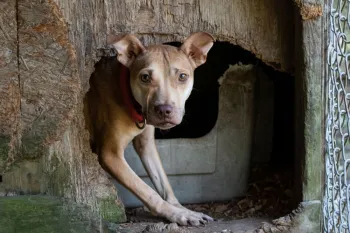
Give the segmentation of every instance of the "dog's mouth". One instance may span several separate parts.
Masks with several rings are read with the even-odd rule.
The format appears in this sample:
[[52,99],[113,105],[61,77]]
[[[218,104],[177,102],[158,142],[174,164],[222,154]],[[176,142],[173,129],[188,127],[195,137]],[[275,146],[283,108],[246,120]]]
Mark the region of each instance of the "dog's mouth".
[[155,127],[160,129],[165,130],[172,128],[179,124],[179,123],[176,122],[172,120],[168,119],[160,119],[152,117],[149,117],[145,120],[147,120],[147,124],[149,124],[155,126]]
[[148,121],[147,119],[147,123],[156,127],[157,128],[164,130],[166,130],[174,127],[179,124],[177,124],[177,123],[173,121],[165,120],[161,121],[153,119],[149,119]]
[[158,123],[158,124],[154,126],[156,127],[163,130],[169,129],[174,127],[178,124],[176,124],[172,122],[160,122],[162,123]]

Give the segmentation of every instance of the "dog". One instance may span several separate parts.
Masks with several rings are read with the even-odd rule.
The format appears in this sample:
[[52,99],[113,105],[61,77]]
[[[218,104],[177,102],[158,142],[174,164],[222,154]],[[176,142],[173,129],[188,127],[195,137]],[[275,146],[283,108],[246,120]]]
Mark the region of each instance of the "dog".
[[[91,142],[97,154],[102,168],[140,199],[153,215],[162,217],[180,225],[192,225],[196,226],[213,220],[210,216],[189,210],[181,205],[175,196],[163,167],[156,148],[154,136],[155,127],[166,130],[180,124],[185,113],[184,106],[192,90],[194,79],[194,70],[205,62],[208,53],[214,43],[214,39],[210,34],[203,32],[198,32],[189,36],[180,47],[176,47],[168,45],[154,45],[146,47],[132,34],[128,34],[120,36],[109,36],[108,43],[114,47],[117,52],[117,60],[110,71],[101,69],[99,77],[91,77],[90,82],[90,88],[85,99],[85,115],[87,127],[90,132]],[[129,166],[124,157],[124,150],[131,141],[143,164],[157,192],[146,184]],[[114,75],[107,75],[111,71]]]

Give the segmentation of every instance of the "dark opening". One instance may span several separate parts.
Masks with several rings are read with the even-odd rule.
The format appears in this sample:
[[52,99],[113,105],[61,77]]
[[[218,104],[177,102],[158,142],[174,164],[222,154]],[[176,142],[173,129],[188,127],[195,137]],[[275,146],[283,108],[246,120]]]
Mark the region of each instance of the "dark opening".
[[2,175],[0,175],[0,183],[2,183]]
[[[186,104],[186,114],[181,124],[167,131],[156,130],[156,139],[183,138],[196,138],[201,137],[210,132],[215,125],[218,116],[219,88],[218,80],[230,66],[238,63],[247,64],[252,64],[260,67],[262,71],[269,79],[272,83],[273,87],[273,119],[265,119],[272,122],[270,127],[273,127],[272,146],[272,150],[268,157],[269,161],[257,162],[252,158],[249,184],[247,193],[245,198],[255,205],[261,205],[264,207],[255,214],[273,217],[278,217],[289,213],[293,209],[297,207],[294,205],[300,201],[294,202],[295,196],[292,191],[296,181],[293,179],[295,158],[294,143],[295,134],[294,129],[294,106],[295,78],[290,74],[278,71],[264,63],[253,54],[239,47],[226,42],[216,42],[208,55],[207,62],[203,65],[196,69],[195,74],[194,89]],[[179,42],[167,43],[176,46],[180,46]],[[256,86],[255,91],[261,91],[262,87]],[[262,152],[252,153],[252,157],[257,156]],[[236,201],[231,201],[234,210]],[[261,204],[264,201],[270,204]],[[260,85],[258,81],[256,85]],[[255,118],[258,117],[255,113]]]
[[286,73],[278,72],[270,72],[270,77],[272,77],[274,82],[274,112],[273,145],[273,149],[272,153],[271,162],[275,165],[288,165],[293,166],[295,153],[294,148],[295,135],[294,126],[295,126],[294,121],[295,117],[294,115],[295,109],[294,101],[295,79],[290,75]]
[[[216,123],[218,115],[219,89],[218,79],[222,76],[229,66],[239,63],[246,64],[252,64],[260,66],[264,73],[273,81],[274,85],[274,142],[272,158],[275,163],[291,163],[293,158],[294,134],[293,130],[294,124],[294,79],[290,74],[277,71],[265,64],[252,53],[238,46],[225,42],[215,42],[213,47],[209,52],[206,63],[199,67],[195,71],[194,87],[185,107],[186,113],[181,124],[167,131],[156,129],[155,137],[158,139],[183,138],[198,138],[203,136],[210,132]],[[182,44],[178,42],[165,43],[177,47]]]

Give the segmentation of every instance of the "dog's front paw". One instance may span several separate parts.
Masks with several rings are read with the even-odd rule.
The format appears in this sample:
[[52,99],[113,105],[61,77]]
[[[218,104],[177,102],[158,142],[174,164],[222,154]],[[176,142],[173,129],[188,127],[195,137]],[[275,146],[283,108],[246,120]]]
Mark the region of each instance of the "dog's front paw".
[[162,208],[160,215],[164,217],[170,221],[184,226],[188,225],[197,226],[202,224],[206,224],[208,222],[213,220],[211,217],[206,215],[202,213],[196,212],[189,210],[182,206],[180,208],[173,205],[167,203],[167,205],[164,205],[164,208]]

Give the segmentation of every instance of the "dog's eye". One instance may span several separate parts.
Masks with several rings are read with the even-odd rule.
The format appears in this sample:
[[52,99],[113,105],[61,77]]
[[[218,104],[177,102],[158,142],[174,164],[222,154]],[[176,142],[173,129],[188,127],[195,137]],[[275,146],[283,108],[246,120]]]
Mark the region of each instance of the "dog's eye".
[[151,78],[150,75],[146,74],[142,74],[140,77],[141,81],[145,83],[150,83],[151,82]]
[[187,75],[185,73],[181,73],[179,76],[179,81],[182,82],[186,81],[187,79]]

